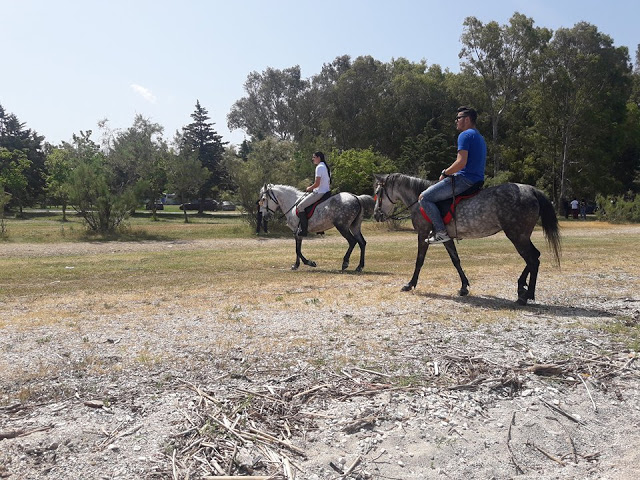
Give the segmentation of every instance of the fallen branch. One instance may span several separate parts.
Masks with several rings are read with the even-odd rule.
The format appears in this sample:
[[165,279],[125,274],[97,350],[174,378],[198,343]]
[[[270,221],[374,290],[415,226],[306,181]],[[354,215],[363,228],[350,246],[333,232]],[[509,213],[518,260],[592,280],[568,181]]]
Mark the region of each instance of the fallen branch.
[[578,373],[578,378],[580,379],[584,386],[592,403],[594,411],[597,412],[597,407],[593,398],[586,383],[582,377],[582,374]]
[[321,384],[323,385],[318,385],[311,388],[302,392],[296,393],[298,394],[293,395],[293,399],[306,396],[307,395],[323,388],[329,387],[331,385],[329,384]]
[[523,474],[524,474],[524,472],[520,466],[518,464],[515,459],[515,457],[512,450],[510,445],[511,435],[511,429],[514,424],[515,426],[515,417],[516,413],[514,410],[511,421],[509,425],[507,440],[507,447],[510,454],[511,460],[514,465],[516,469],[516,473]]
[[537,450],[548,458],[556,462],[562,466],[566,465],[562,460],[557,458],[544,450],[535,444],[536,443],[530,442],[532,443],[527,443],[527,445]]
[[393,376],[394,375],[385,374],[380,372],[367,369],[365,369],[357,367],[353,367],[352,369],[358,371],[375,375],[388,378],[392,378]]
[[560,408],[549,403],[543,399],[541,399],[542,403],[548,407],[549,408],[557,412],[576,423],[583,425],[585,423],[571,415]]
[[11,430],[5,431],[0,431],[0,440],[14,438],[29,435],[38,432],[43,431],[47,431],[53,428],[53,424],[49,426],[35,427],[36,428],[26,430],[26,429]]
[[359,455],[354,462],[350,465],[344,473],[343,478],[345,478],[352,473],[355,468],[359,465],[362,460],[362,459]]

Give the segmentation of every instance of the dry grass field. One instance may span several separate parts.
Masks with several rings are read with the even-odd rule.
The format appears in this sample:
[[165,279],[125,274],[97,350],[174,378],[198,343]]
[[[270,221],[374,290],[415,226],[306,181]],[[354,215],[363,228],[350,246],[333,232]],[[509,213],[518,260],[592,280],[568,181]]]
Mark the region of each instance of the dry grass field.
[[636,447],[640,415],[639,367],[640,323],[640,226],[562,221],[563,249],[561,268],[555,267],[539,230],[532,239],[542,253],[536,300],[526,307],[516,307],[516,280],[524,265],[503,233],[487,239],[461,241],[457,247],[472,288],[469,297],[458,297],[459,279],[443,248],[431,246],[416,291],[400,293],[414,269],[416,236],[408,229],[392,233],[382,225],[366,222],[367,254],[364,272],[356,275],[357,248],[349,272],[339,273],[346,243],[335,230],[303,242],[304,253],[319,264],[291,272],[295,247],[290,235],[252,236],[248,227],[228,217],[197,223],[137,221],[124,242],[85,239],[79,227],[43,221],[8,223],[9,237],[0,248],[0,478],[241,478],[334,479],[513,478],[638,478],[640,457]]

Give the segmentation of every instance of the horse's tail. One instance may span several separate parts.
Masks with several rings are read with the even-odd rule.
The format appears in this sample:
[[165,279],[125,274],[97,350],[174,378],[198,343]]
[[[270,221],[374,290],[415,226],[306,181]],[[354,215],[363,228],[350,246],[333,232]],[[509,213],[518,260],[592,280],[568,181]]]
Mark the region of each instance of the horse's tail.
[[535,194],[539,203],[541,220],[544,236],[550,248],[554,253],[555,261],[558,266],[560,265],[561,247],[561,241],[558,221],[555,210],[552,204],[545,194],[539,190],[535,189]]
[[363,218],[371,218],[373,215],[375,204],[374,198],[369,195],[357,195],[356,197],[360,203],[363,213]]

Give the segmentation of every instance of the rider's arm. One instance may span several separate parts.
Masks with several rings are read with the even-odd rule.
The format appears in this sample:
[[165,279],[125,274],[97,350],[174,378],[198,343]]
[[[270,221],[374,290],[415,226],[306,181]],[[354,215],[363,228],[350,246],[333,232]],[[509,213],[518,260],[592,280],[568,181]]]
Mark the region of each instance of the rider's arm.
[[[468,150],[458,150],[456,159],[448,168],[444,169],[442,173],[448,176],[452,175],[461,170],[466,166],[468,155]],[[439,181],[446,177],[444,175],[440,175]]]
[[321,177],[315,177],[315,181],[314,184],[306,188],[306,191],[309,192],[313,191],[314,189],[319,187],[320,185]]

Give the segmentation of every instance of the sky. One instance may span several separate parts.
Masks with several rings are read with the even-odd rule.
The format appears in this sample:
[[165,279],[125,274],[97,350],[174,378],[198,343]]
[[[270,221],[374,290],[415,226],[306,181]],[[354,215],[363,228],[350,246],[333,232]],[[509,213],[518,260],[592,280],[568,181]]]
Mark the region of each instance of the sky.
[[504,26],[516,11],[533,19],[535,27],[569,28],[584,20],[612,38],[615,46],[627,46],[633,61],[639,41],[640,2],[636,0],[487,0],[476,2],[433,0],[225,0],[0,0],[0,105],[53,145],[70,140],[75,132],[94,130],[93,140],[99,141],[98,122],[107,118],[110,130],[129,129],[137,113],[164,127],[164,138],[171,141],[175,132],[191,122],[197,100],[207,110],[214,129],[229,143],[237,146],[246,138],[243,130],[228,130],[227,116],[233,104],[245,95],[244,84],[249,73],[300,66],[303,77],[309,79],[337,57],[369,55],[384,63],[400,57],[458,72],[464,19],[472,15],[484,23],[495,21]]

